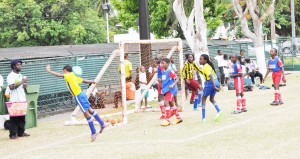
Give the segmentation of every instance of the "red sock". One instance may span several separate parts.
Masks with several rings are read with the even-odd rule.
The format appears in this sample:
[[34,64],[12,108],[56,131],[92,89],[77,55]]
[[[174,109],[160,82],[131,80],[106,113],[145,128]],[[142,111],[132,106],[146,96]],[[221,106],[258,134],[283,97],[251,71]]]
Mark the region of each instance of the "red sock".
[[278,97],[279,101],[282,101],[281,94],[282,93],[278,93]]
[[170,107],[167,107],[165,108],[166,112],[166,120],[168,120],[169,121],[171,113]]
[[172,115],[176,115],[175,114],[174,108],[172,108],[174,107],[176,108],[177,111],[177,108],[176,106],[173,106],[173,107],[172,107],[171,106],[170,114],[170,118],[174,116]]
[[274,93],[276,103],[277,102],[279,102],[279,93]]
[[245,109],[246,109],[246,99],[242,99],[242,108]]
[[238,111],[241,110],[240,105],[241,107],[242,100],[241,99],[237,99],[237,109]]
[[166,117],[166,112],[165,107],[166,106],[162,105],[160,107],[162,115],[161,114],[161,119],[165,119]]
[[176,106],[173,106],[172,109],[173,115],[174,113],[177,119],[181,119],[180,115],[179,114]]

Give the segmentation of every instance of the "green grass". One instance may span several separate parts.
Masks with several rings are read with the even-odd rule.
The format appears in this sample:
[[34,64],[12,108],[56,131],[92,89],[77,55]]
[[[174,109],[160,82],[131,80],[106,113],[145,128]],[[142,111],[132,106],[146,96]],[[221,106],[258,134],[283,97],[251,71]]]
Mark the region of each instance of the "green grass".
[[[181,113],[183,119],[183,123],[166,127],[160,127],[160,112],[144,112],[132,114],[128,116],[129,123],[122,126],[116,126],[107,128],[97,139],[94,143],[90,143],[90,133],[87,125],[81,126],[63,126],[64,121],[69,119],[69,113],[54,116],[39,120],[38,127],[26,130],[31,136],[27,138],[21,138],[15,141],[8,140],[8,131],[0,131],[0,142],[2,146],[6,145],[0,149],[0,158],[36,158],[40,159],[53,158],[70,158],[74,159],[91,158],[134,159],[151,159],[155,158],[162,159],[181,159],[208,158],[229,159],[241,158],[245,159],[262,158],[300,158],[300,124],[299,126],[300,116],[299,106],[300,100],[298,94],[300,87],[299,82],[300,76],[300,72],[295,72],[286,76],[287,80],[287,86],[280,88],[285,104],[277,107],[270,106],[269,103],[273,101],[273,90],[260,90],[256,89],[252,92],[246,92],[245,96],[247,100],[248,108],[248,112],[236,115],[230,114],[235,108],[236,99],[234,91],[222,91],[216,95],[216,100],[224,113],[224,115],[220,122],[215,122],[214,119],[216,112],[213,106],[207,100],[207,122],[201,122],[201,111],[194,112],[191,105],[186,101],[185,105],[187,109]],[[271,87],[271,78],[268,77],[266,85]],[[97,111],[101,114],[101,110]]]

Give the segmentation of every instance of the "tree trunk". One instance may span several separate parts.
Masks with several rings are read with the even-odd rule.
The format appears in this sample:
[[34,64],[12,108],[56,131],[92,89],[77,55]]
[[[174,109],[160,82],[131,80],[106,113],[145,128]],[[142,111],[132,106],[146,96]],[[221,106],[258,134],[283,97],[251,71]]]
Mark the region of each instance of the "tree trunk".
[[178,19],[180,25],[184,35],[193,53],[194,53],[196,58],[195,58],[197,63],[199,62],[199,58],[201,54],[208,54],[207,41],[207,29],[206,22],[204,18],[203,7],[203,0],[195,0],[194,3],[194,7],[192,11],[191,12],[189,17],[186,16],[183,4],[183,0],[175,0],[173,4],[173,9],[177,19]]
[[271,23],[270,21],[271,25],[271,36],[272,46],[273,48],[275,44],[276,46],[276,30],[275,21],[274,12],[271,16]]
[[262,27],[262,22],[259,21],[257,22],[254,21],[254,28],[255,38],[251,38],[251,39],[253,42],[257,59],[257,63],[260,69],[260,71],[263,75],[265,74],[267,69],[266,67],[265,54],[264,45],[264,41]]
[[[264,21],[265,21],[267,17],[274,13],[274,6],[275,0],[271,0],[270,4],[267,8],[264,13],[260,13],[257,3],[258,0],[245,0],[246,4],[246,8],[242,7],[239,0],[231,0],[232,2],[233,8],[235,12],[239,18],[241,23],[242,33],[245,36],[249,38],[253,41],[255,49],[257,60],[258,66],[259,64],[260,72],[265,75],[266,69],[265,53],[264,49],[263,30],[262,25]],[[246,14],[247,15],[250,14],[253,23],[254,31],[249,30],[248,22],[246,18]]]

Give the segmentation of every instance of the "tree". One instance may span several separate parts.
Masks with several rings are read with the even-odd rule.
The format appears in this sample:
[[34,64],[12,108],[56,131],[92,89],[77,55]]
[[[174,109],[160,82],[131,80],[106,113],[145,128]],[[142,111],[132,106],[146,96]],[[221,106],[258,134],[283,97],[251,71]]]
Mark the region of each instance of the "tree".
[[[183,33],[173,10],[173,1],[169,0],[149,0],[150,24],[150,29],[152,33],[154,33],[157,38],[170,37],[179,37],[184,39]],[[223,22],[222,20],[227,11],[230,4],[230,0],[204,0],[204,16],[208,24],[209,35],[213,35],[215,31]],[[138,18],[138,5],[137,0],[111,0],[114,7],[118,12],[118,17],[126,29],[127,28],[134,27],[136,30],[137,28],[136,22]],[[186,13],[190,13],[194,7],[194,0],[184,0],[183,3],[184,9]],[[174,35],[174,31],[177,33]]]
[[[232,0],[232,4],[235,11],[240,21],[241,25],[241,30],[242,34],[249,38],[253,41],[257,58],[257,62],[259,66],[262,73],[266,73],[266,64],[264,51],[263,30],[263,24],[268,17],[274,12],[274,6],[275,0],[247,0],[243,1],[239,0]],[[253,25],[253,31],[249,29],[248,18],[247,20],[247,15],[251,15],[251,21]]]
[[204,18],[204,15],[203,0],[195,0],[194,3],[194,7],[191,12],[189,16],[187,18],[184,8],[183,4],[183,0],[175,0],[173,4],[173,9],[178,20],[184,35],[191,49],[191,50],[199,57],[195,59],[198,59],[202,53],[207,54],[208,54],[207,39],[207,27],[206,22]]
[[88,0],[77,1],[67,0],[21,0],[23,1],[15,0],[2,0],[0,3],[0,25],[2,30],[0,32],[0,47],[36,46],[40,45],[51,45],[74,44],[84,44],[104,42],[106,33],[105,30],[105,21],[101,18],[96,10],[90,7],[90,1]]

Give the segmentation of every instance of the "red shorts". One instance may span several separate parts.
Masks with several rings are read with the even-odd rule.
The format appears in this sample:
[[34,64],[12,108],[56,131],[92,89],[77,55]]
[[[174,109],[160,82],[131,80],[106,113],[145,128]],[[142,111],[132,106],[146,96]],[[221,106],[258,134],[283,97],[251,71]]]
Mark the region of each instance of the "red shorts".
[[244,78],[242,77],[237,77],[235,78],[234,79],[234,86],[237,94],[238,93],[243,93],[244,91]]
[[168,101],[171,102],[169,101],[174,101],[174,97],[172,93],[171,92],[167,92],[164,96],[164,101]]
[[162,82],[158,82],[158,94],[162,94]]
[[279,85],[282,79],[282,71],[277,71],[279,72],[273,72],[272,75],[273,83],[277,85]]
[[189,81],[191,82],[188,84],[187,83],[187,87],[190,89],[188,90],[194,91],[198,90],[200,87],[200,85],[197,80],[190,79]]

